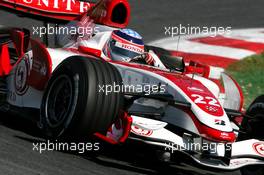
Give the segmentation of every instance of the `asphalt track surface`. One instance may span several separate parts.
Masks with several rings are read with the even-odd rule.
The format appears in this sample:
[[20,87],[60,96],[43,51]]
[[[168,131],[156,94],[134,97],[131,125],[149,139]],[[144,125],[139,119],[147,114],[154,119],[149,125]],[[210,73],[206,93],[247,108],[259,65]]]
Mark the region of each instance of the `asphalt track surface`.
[[[0,174],[81,174],[151,174],[195,175],[191,170],[185,171],[169,166],[159,164],[150,157],[151,153],[146,153],[142,144],[138,147],[128,146],[114,148],[106,145],[103,146],[104,150],[98,157],[91,153],[85,154],[78,154],[66,152],[52,151],[41,153],[32,150],[33,144],[42,141],[41,135],[34,124],[16,116],[10,116],[0,113]],[[230,26],[233,28],[245,28],[264,27],[263,14],[264,0],[231,0],[201,0],[197,1],[179,0],[130,0],[132,8],[132,17],[130,27],[139,31],[145,38],[146,42],[165,37],[164,34],[164,27],[190,24],[194,26],[218,26],[225,27]],[[18,18],[11,14],[0,11],[0,25],[4,25],[31,28],[32,25],[37,26],[42,25],[38,21]],[[229,174],[240,174],[238,172]]]

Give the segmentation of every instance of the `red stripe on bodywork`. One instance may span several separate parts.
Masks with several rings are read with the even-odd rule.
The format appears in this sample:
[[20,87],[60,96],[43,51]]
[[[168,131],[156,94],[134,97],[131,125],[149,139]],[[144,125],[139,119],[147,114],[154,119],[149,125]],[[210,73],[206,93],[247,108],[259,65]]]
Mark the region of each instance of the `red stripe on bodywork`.
[[226,68],[227,67],[231,64],[237,61],[237,60],[231,58],[218,56],[212,55],[203,54],[191,53],[184,52],[178,51],[171,51],[171,55],[174,56],[184,57],[184,61],[188,63],[188,62],[193,61],[207,65],[218,67]]
[[101,56],[101,50],[96,49],[83,46],[79,46],[78,49],[80,52],[90,54],[94,56],[99,57]]
[[214,37],[204,37],[191,39],[189,40],[193,41],[206,44],[212,45],[229,47],[234,48],[244,49],[252,51],[258,53],[260,53],[264,51],[264,43],[251,42],[243,40],[229,38],[219,35],[218,35]]
[[11,64],[10,63],[10,57],[7,43],[6,45],[1,45],[0,48],[0,76],[4,76],[9,74],[12,68]]

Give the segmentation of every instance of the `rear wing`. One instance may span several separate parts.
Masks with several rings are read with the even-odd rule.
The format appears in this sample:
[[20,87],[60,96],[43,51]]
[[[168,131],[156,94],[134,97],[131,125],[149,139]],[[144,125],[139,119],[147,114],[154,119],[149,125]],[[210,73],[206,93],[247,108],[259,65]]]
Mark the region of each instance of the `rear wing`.
[[28,17],[47,22],[63,23],[74,20],[79,19],[83,15],[88,15],[93,18],[95,23],[120,28],[124,28],[128,25],[130,17],[130,8],[129,4],[127,0],[100,0],[96,1],[86,0],[0,0],[0,9],[1,9],[23,16]]

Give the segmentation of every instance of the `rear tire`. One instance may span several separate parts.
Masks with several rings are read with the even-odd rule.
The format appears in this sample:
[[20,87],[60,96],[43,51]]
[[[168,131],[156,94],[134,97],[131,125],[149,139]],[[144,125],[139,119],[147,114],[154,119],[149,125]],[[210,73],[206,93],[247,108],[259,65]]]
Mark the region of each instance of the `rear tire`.
[[58,68],[54,71],[45,91],[41,107],[40,125],[46,136],[53,138],[60,138],[73,140],[87,137],[96,132],[105,133],[110,126],[114,121],[123,105],[123,93],[112,91],[106,94],[99,88],[106,85],[114,85],[112,84],[121,85],[122,83],[122,79],[117,69],[112,65],[106,62],[99,60],[76,56],[67,59],[60,64]]
[[[242,128],[244,128],[246,132],[246,134],[243,134],[239,136],[239,140],[256,139],[260,140],[264,140],[264,129],[263,131],[264,123],[264,95],[258,97],[250,106],[247,111],[247,115],[252,117],[253,118],[248,118],[244,117],[242,123]],[[262,166],[250,166],[241,169],[241,174],[244,175],[264,175],[264,167]]]
[[6,103],[7,90],[6,79],[4,77],[0,77],[0,107],[4,104]]

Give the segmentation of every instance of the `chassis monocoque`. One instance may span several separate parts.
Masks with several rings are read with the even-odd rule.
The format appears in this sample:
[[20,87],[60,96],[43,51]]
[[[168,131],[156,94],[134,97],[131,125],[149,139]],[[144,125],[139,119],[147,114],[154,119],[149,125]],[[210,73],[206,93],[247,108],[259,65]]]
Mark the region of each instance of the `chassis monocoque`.
[[[159,148],[167,161],[173,162],[179,155],[188,157],[198,166],[208,169],[230,171],[251,165],[264,165],[264,142],[260,141],[264,138],[262,129],[263,123],[263,96],[256,99],[247,112],[242,112],[243,96],[237,83],[229,76],[223,72],[214,73],[209,66],[193,62],[186,66],[182,59],[171,57],[163,53],[161,48],[147,47],[161,62],[162,67],[155,67],[139,62],[132,62],[128,63],[102,59],[100,49],[91,48],[83,52],[77,48],[48,48],[40,42],[30,38],[28,30],[13,28],[2,28],[0,34],[1,39],[0,56],[1,100],[1,111],[6,112],[13,112],[30,116],[37,122],[46,136],[53,138],[61,138],[73,140],[80,139],[93,135],[113,144],[123,143],[128,139],[141,141]],[[109,137],[108,130],[118,120],[122,121],[122,134],[116,139]],[[101,33],[108,32],[115,29],[108,28],[106,32],[104,27]]]

